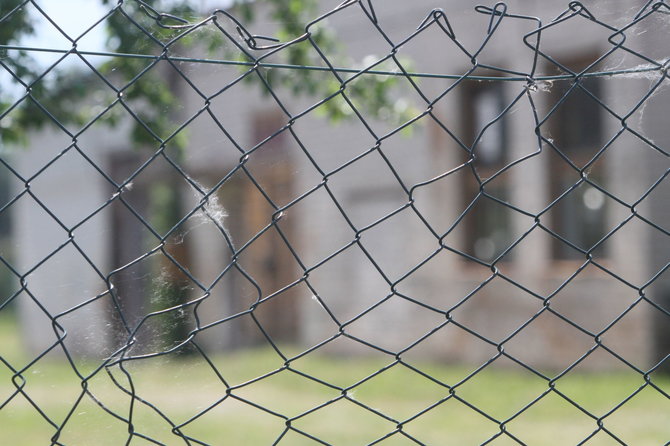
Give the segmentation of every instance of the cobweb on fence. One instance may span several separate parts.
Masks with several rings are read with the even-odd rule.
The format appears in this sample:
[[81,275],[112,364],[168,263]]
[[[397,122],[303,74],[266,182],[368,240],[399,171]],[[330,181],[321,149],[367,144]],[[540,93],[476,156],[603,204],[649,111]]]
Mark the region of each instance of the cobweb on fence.
[[[1,10],[0,27],[17,27],[26,13],[57,28],[61,41],[37,49],[0,41],[2,75],[11,85],[0,99],[2,206],[0,210],[1,255],[0,340],[0,428],[26,439],[54,444],[501,444],[668,444],[669,381],[661,372],[668,369],[670,308],[667,108],[669,5],[651,1],[626,10],[572,2],[565,8],[498,3],[459,14],[407,2],[344,1],[281,41],[256,34],[237,19],[235,7],[196,19],[163,13],[141,0],[119,1],[79,36],[52,21],[39,0],[27,0]],[[124,53],[85,48],[92,29],[123,25],[131,38]],[[595,370],[612,387],[588,396],[578,384]],[[278,27],[270,5],[259,5],[256,27]],[[23,70],[35,53],[51,55],[45,66]]]

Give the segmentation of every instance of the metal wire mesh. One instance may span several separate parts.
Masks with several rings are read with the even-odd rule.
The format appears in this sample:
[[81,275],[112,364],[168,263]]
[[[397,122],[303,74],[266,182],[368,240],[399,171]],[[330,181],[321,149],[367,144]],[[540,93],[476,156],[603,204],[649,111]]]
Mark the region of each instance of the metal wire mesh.
[[[21,346],[0,346],[0,421],[3,432],[22,428],[11,415],[27,404],[34,423],[49,429],[51,445],[91,444],[76,434],[85,420],[94,425],[98,444],[259,444],[253,435],[265,419],[279,427],[267,444],[536,444],[516,422],[561,417],[552,412],[529,415],[552,399],[568,405],[565,428],[583,422],[569,444],[668,444],[669,383],[661,373],[668,360],[668,192],[667,73],[666,26],[670,7],[664,2],[646,2],[628,10],[571,2],[563,12],[547,5],[478,6],[465,17],[425,6],[346,1],[317,17],[289,42],[272,42],[251,32],[228,11],[219,10],[199,20],[185,20],[159,12],[140,1],[120,1],[78,36],[66,33],[35,0],[26,0],[0,18],[6,26],[27,10],[54,26],[67,48],[3,44],[4,77],[16,85],[0,117],[4,139],[12,130],[12,117],[27,106],[51,127],[31,134],[27,148],[2,148],[3,177],[10,186],[0,212],[13,226],[3,232],[4,285],[0,313],[18,313]],[[564,383],[586,371],[631,371],[634,385],[609,388],[610,404],[598,409]],[[134,54],[82,49],[88,35],[111,20],[120,20],[139,37]],[[61,68],[85,93],[66,107],[83,113],[80,122],[61,119],[36,87],[59,88]],[[166,79],[179,102],[159,111],[169,125],[152,129],[149,75]],[[335,48],[323,48],[314,35],[328,19],[344,47],[359,56],[377,52],[358,67],[339,66]],[[513,390],[482,382],[489,373],[518,373],[522,391],[514,409],[490,406]],[[386,115],[360,91],[368,78],[397,80],[385,90],[394,106]],[[193,428],[211,415],[219,427],[238,411],[251,420],[236,441],[223,429],[207,433]],[[283,379],[297,401],[310,385],[326,394],[291,411],[291,397],[274,398],[265,383]],[[365,399],[367,385],[386,383],[384,396],[398,393],[411,403],[402,413]],[[35,79],[20,73],[10,61],[25,53],[51,57]],[[631,423],[655,422],[656,436],[620,431],[621,413]],[[229,58],[209,57],[196,42],[214,34]],[[281,57],[296,46],[311,54],[311,65],[291,64]],[[60,410],[53,410],[39,390],[40,379],[53,383]],[[479,424],[451,426],[445,408],[473,416]],[[172,414],[199,387],[206,395],[183,416]],[[626,409],[645,394],[658,404],[647,415]],[[120,59],[137,61],[130,75],[99,68]],[[319,114],[337,100],[346,119],[337,125]],[[419,423],[435,415],[439,440],[427,438]],[[305,94],[307,73],[332,90]],[[380,422],[371,438],[337,437]],[[411,381],[430,388],[428,400],[414,401]],[[358,363],[368,364],[366,373],[348,381],[339,379]],[[121,443],[107,443],[109,425],[122,430]],[[273,74],[295,76],[295,86],[277,81]],[[49,361],[67,362],[66,372],[48,368]],[[523,6],[555,14],[548,21]],[[456,374],[444,377],[437,363],[453,368]],[[65,381],[80,388],[62,395]],[[545,436],[543,444],[568,444]],[[158,379],[164,369],[176,376]]]

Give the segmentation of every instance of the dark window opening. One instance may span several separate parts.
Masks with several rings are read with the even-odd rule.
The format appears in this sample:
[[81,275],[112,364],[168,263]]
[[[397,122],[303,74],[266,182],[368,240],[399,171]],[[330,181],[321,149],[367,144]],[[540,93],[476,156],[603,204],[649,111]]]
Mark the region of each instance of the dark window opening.
[[590,94],[600,98],[602,87],[600,78],[582,78],[577,81],[558,83],[553,98],[555,103],[562,101],[552,117],[555,124],[551,135],[555,134],[554,141],[558,148],[562,150],[569,157],[581,158],[587,156],[596,154],[592,151],[602,142],[603,127],[601,111],[602,107]]
[[[496,176],[508,162],[506,124],[504,116],[500,117],[505,107],[504,91],[502,82],[468,82],[465,86],[462,102],[464,117],[465,142],[472,152],[466,155],[466,161],[472,161],[473,172],[467,175],[464,184],[464,205],[468,206],[476,196],[476,201],[463,220],[462,224],[465,228],[465,252],[485,262],[493,261],[512,243],[510,215],[509,209],[503,204],[485,195],[488,195],[504,202],[509,194],[509,186],[504,175]],[[497,177],[489,182],[485,181],[495,176]],[[478,196],[481,190],[485,193]]]
[[[559,235],[583,251],[589,251],[605,234],[605,219],[606,195],[597,188],[587,183],[582,183],[555,205],[551,212],[553,228]],[[560,239],[554,239],[554,257],[564,260],[585,258],[583,254]],[[568,190],[575,182],[568,180],[558,184],[564,190]]]
[[[580,169],[587,168],[589,180],[604,186],[604,173],[600,164],[589,164],[605,143],[604,138],[603,108],[593,96],[601,99],[603,89],[601,77],[582,77],[578,79],[554,82],[549,109],[556,107],[547,120],[549,133],[557,152],[553,153],[549,164],[551,187],[551,196],[555,199],[563,194],[580,181]],[[585,252],[589,250],[606,234],[606,211],[607,197],[597,188],[587,183],[581,183],[561,199],[550,211],[551,227],[558,235]],[[580,259],[585,257],[583,253],[558,238],[553,241],[553,257],[560,260]],[[588,58],[564,63],[571,71],[579,72],[588,66]]]
[[482,174],[492,174],[505,165],[506,151],[506,129],[504,116],[497,120],[505,108],[503,86],[501,82],[470,82],[466,88],[463,100],[463,110],[465,114],[466,143],[471,148],[475,166],[482,170]]

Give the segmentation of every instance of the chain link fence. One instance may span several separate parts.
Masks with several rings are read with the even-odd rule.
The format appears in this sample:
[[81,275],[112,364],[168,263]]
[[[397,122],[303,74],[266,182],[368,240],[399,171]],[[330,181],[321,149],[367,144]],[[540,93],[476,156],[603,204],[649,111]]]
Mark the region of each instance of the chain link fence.
[[[668,358],[670,354],[669,193],[667,36],[670,31],[670,6],[664,2],[537,4],[518,2],[473,7],[467,2],[451,3],[443,10],[426,3],[353,1],[315,7],[301,2],[248,3],[198,16],[177,4],[166,14],[152,2],[133,0],[105,3],[102,12],[60,19],[46,1],[26,0],[0,7],[2,66],[0,256],[0,429],[11,444],[403,444],[515,444],[670,445]],[[10,31],[25,28],[27,17],[49,29],[49,41],[15,42]],[[112,52],[95,45],[103,28],[124,30],[107,39]],[[291,23],[296,6],[312,12],[311,23]],[[282,40],[254,34],[255,27]]]

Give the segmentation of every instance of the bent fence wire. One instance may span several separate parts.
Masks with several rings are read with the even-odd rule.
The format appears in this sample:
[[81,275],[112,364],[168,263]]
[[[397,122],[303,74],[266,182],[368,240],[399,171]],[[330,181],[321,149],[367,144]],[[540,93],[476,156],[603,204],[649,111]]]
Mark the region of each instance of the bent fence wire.
[[[140,1],[119,1],[75,35],[52,18],[40,0],[26,0],[0,17],[3,29],[13,28],[26,12],[59,36],[34,46],[2,41],[3,96],[3,264],[0,422],[4,438],[41,444],[669,444],[670,384],[662,372],[669,362],[668,198],[667,49],[669,6],[664,2],[642,2],[636,7],[570,4],[563,10],[512,3],[450,11],[399,2],[345,1],[301,28],[303,33],[284,43],[253,34],[230,11],[220,10],[196,20],[165,14]],[[123,54],[86,46],[86,39],[108,24],[126,26],[132,40]],[[283,26],[266,19],[268,4],[256,12],[257,28]],[[38,57],[42,68],[20,71],[25,56]],[[151,89],[162,82],[169,86],[170,101]],[[293,59],[283,56],[297,48],[309,57]],[[32,128],[24,110],[46,126]],[[25,145],[11,137],[25,130]]]

